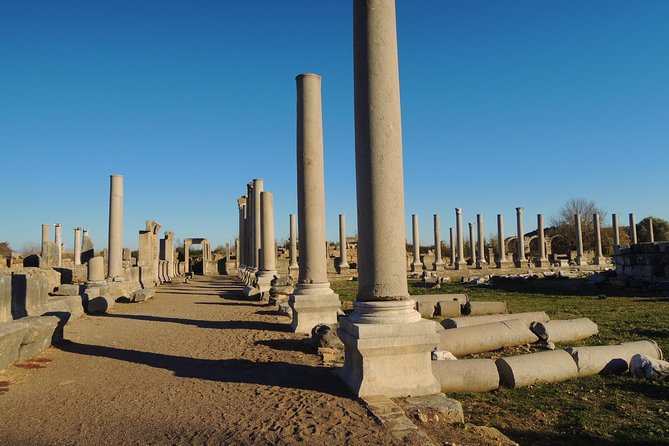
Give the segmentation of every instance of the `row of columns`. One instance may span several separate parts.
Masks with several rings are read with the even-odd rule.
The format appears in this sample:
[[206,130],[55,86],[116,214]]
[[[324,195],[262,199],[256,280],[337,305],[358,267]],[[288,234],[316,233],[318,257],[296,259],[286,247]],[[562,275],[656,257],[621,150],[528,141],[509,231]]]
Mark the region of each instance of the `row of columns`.
[[[62,237],[62,225],[59,223],[55,223],[54,226],[55,230],[54,245],[56,246],[57,250],[56,266],[60,267],[63,266],[62,260],[65,249]],[[74,265],[81,265],[82,261],[82,228],[77,227],[72,229],[74,230]],[[45,243],[50,242],[50,224],[42,224],[41,229],[41,243],[43,256],[45,251]],[[83,238],[87,237],[88,233],[87,229],[83,229]]]

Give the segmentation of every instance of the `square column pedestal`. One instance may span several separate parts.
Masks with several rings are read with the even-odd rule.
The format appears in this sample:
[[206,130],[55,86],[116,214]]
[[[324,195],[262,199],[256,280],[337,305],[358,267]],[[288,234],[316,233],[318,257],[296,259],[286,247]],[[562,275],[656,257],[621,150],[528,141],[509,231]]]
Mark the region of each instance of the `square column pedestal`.
[[390,301],[354,302],[354,311],[348,316],[340,319],[338,334],[345,346],[345,365],[339,372],[339,376],[358,397],[384,395],[391,397],[427,395],[440,392],[440,385],[432,373],[431,358],[431,351],[438,345],[439,339],[434,321],[422,319],[416,310],[414,299],[401,301]]
[[301,333],[311,333],[312,328],[321,323],[330,324],[334,324],[338,322],[338,311],[341,304],[339,300],[339,296],[330,289],[329,283],[313,284],[308,284],[300,283],[289,299],[289,304],[293,311],[293,318],[291,324],[291,328],[294,332]]

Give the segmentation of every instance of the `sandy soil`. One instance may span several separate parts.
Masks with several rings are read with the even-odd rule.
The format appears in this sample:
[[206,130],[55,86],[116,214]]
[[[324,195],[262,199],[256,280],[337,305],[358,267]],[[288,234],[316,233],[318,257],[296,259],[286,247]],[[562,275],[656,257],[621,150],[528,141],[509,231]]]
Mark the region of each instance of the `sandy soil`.
[[0,375],[0,445],[76,445],[289,444],[393,444],[392,438],[368,413],[312,351],[303,345],[304,336],[288,332],[288,321],[260,303],[245,301],[240,294],[241,284],[231,277],[199,277],[189,284],[162,286],[154,299],[141,304],[117,304],[109,315],[85,316],[66,325],[64,345],[49,349],[32,361],[12,367]]

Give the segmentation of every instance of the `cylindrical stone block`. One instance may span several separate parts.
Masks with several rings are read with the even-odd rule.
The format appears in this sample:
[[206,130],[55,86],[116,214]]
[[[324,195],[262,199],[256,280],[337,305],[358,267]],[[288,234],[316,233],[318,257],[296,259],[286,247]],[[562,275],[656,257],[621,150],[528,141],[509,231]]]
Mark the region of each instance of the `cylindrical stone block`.
[[517,319],[522,321],[529,327],[532,322],[546,322],[551,320],[545,312],[527,312],[523,313],[503,314],[498,314],[479,316],[469,316],[445,319],[440,323],[447,329],[455,328],[459,328],[495,322]]
[[571,342],[585,339],[594,335],[598,334],[598,326],[588,318],[579,318],[568,320],[554,320],[546,322],[534,322],[530,325],[530,329],[543,341],[554,343],[565,342]]
[[509,388],[517,388],[531,385],[542,382],[546,383],[559,382],[578,377],[578,370],[576,364],[569,353],[563,350],[554,350],[497,359],[496,363],[500,379],[500,385]]
[[464,239],[462,219],[462,208],[456,208],[456,228],[457,244],[456,267],[463,266],[466,264],[464,253]]
[[276,265],[275,243],[274,232],[273,196],[272,193],[263,191],[260,196],[261,208],[261,229],[262,233],[261,244],[261,252],[262,256],[261,267],[260,269],[264,271],[276,271]]
[[649,242],[653,242],[655,241],[654,236],[653,223],[653,219],[649,217],[648,220],[648,230]]
[[297,178],[298,200],[298,229],[300,244],[300,255],[298,284],[328,283],[327,275],[326,250],[324,172],[321,93],[321,77],[311,73],[297,76]]
[[462,314],[466,316],[479,316],[501,314],[508,314],[508,311],[506,302],[476,302],[468,301],[462,308]]
[[450,360],[432,361],[432,372],[439,382],[441,387],[441,392],[484,392],[497,389],[499,386],[499,376],[497,368],[494,361],[490,359],[461,359],[457,360]]
[[442,317],[448,318],[451,317],[459,317],[462,313],[462,307],[459,301],[455,300],[438,301],[437,304],[437,314]]
[[55,223],[55,242],[57,249],[58,255],[57,262],[57,266],[62,266],[63,245],[62,238],[62,225],[59,223]]
[[540,339],[530,330],[525,322],[516,319],[502,321],[454,329],[449,329],[439,332],[440,339],[438,350],[447,350],[457,357],[496,350],[505,347],[516,346],[536,342]]
[[103,281],[105,277],[104,272],[104,258],[100,256],[96,256],[89,259],[88,264],[88,271],[87,282],[98,282]]
[[418,271],[422,270],[422,265],[420,259],[420,250],[419,231],[418,214],[412,214],[412,227],[413,249],[413,260],[411,266],[411,271]]
[[110,180],[109,228],[108,241],[108,278],[115,278],[122,275],[123,225],[123,176],[119,175],[111,175]]
[[594,234],[595,252],[595,256],[596,264],[600,264],[603,259],[602,247],[601,232],[601,227],[600,223],[599,214],[595,213],[594,212],[593,217]]
[[663,359],[662,351],[654,341],[650,340],[645,340],[641,341],[631,342],[616,345],[590,346],[564,349],[571,354],[578,367],[578,373],[581,377],[600,373],[605,374],[616,374],[625,373],[628,369],[632,357],[637,354],[643,354],[652,358],[659,359]]

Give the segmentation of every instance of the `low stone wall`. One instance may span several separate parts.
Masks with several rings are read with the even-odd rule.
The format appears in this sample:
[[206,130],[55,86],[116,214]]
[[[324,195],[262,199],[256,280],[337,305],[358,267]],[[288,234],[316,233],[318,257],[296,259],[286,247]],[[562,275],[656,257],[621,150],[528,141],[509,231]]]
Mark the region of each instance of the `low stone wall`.
[[652,243],[641,243],[630,245],[624,245],[616,248],[613,260],[618,278],[650,283],[664,282],[669,280],[669,242],[654,242]]

